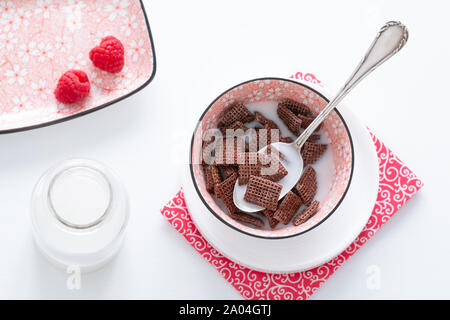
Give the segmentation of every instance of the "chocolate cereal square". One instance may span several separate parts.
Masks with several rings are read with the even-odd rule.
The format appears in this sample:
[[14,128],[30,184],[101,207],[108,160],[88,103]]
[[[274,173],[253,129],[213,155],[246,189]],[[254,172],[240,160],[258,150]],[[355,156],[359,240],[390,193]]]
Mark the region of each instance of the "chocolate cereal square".
[[214,140],[213,142],[205,143],[203,144],[202,149],[202,164],[205,165],[209,165],[213,164],[214,160],[215,145]]
[[[306,128],[305,129],[312,123],[315,118],[316,117],[312,116],[308,117],[301,114],[296,115],[302,120],[302,128]],[[318,125],[318,126],[315,130],[315,132],[319,131],[322,125],[322,123]]]
[[238,164],[238,159],[239,155],[245,153],[245,137],[228,137],[223,139],[218,140],[216,147],[215,152],[214,164],[220,166],[226,166],[230,165],[232,166]]
[[238,209],[235,205],[233,199],[233,193],[235,185],[237,178],[237,176],[238,175],[234,174],[229,177],[219,184],[217,185],[217,189],[220,196],[220,198],[224,203],[230,215],[237,212],[239,210]]
[[257,121],[263,125],[265,127],[272,129],[279,129],[278,125],[272,120],[268,119],[262,115],[263,114],[257,111],[254,113]]
[[216,166],[213,165],[210,167],[211,171],[212,179],[214,187],[214,192],[215,196],[219,198],[221,197],[218,189],[218,185],[223,181],[219,168]]
[[298,183],[294,188],[297,193],[305,204],[309,206],[313,200],[316,194],[317,190],[317,183],[316,172],[312,166],[308,166],[304,171]]
[[277,226],[279,222],[278,220],[274,218],[274,214],[275,212],[271,210],[266,209],[260,212],[262,212],[262,213],[267,219],[269,223],[269,226],[273,229]]
[[268,163],[267,155],[261,153],[253,152],[248,152],[239,157],[238,161],[239,165],[238,167],[239,185],[243,185],[247,184],[249,180],[251,175],[260,176],[261,174],[261,170],[264,164]]
[[205,183],[206,190],[210,193],[214,193],[214,182],[212,176],[211,169],[208,167],[204,166],[203,169],[204,173]]
[[225,179],[236,173],[237,175],[237,167],[233,166],[223,166],[225,167],[221,167],[222,172],[225,177]]
[[277,112],[280,118],[285,124],[291,132],[298,136],[301,134],[300,130],[302,126],[302,120],[296,116],[293,112],[286,107],[280,104],[279,105],[277,109]]
[[305,165],[311,164],[316,162],[323,154],[327,149],[327,144],[321,144],[309,142],[306,142],[302,150],[302,157]]
[[301,212],[294,218],[293,223],[296,227],[297,226],[304,223],[317,213],[319,210],[319,203],[318,201],[314,201],[309,207],[305,209]]
[[278,205],[278,200],[282,189],[282,185],[271,181],[262,177],[255,176],[251,176],[245,193],[244,200],[267,209],[275,211]]
[[232,133],[231,136],[239,136],[245,134],[245,133],[249,128],[244,124],[240,121],[236,121],[230,125],[221,129],[222,134],[225,136],[230,136],[230,132]]
[[272,181],[277,182],[283,178],[288,174],[288,172],[284,166],[282,164],[274,153],[271,153],[269,156],[268,154],[269,162],[263,166],[261,169],[261,176],[262,176],[267,179]]
[[289,223],[294,215],[301,206],[302,202],[301,198],[291,191],[287,193],[287,194],[282,201],[275,213],[273,217],[277,220],[281,222],[286,225]]
[[252,175],[256,176],[260,176],[261,174],[261,170],[262,166],[260,161],[258,159],[256,163],[251,163],[247,160],[244,164],[240,164],[238,167],[239,185],[244,185],[248,183],[250,178]]
[[220,122],[222,125],[226,127],[232,124],[237,121],[242,121],[240,122],[245,123],[253,121],[255,118],[254,114],[249,111],[245,106],[244,104],[238,102],[234,104],[233,104],[231,108],[227,111],[225,113],[221,119]]
[[320,134],[312,134],[307,140],[307,142],[311,142],[313,143],[319,141],[321,137]]
[[[258,151],[264,147],[273,143],[280,142],[282,138],[283,139],[280,135],[280,130],[271,128],[267,125],[263,125],[265,126],[262,128],[255,129],[256,133],[256,134],[253,135],[256,136],[256,141],[257,143],[256,148],[251,150],[254,151]],[[252,145],[252,147],[255,147],[255,146]]]
[[237,213],[230,214],[233,219],[238,221],[252,225],[256,227],[262,228],[265,224],[264,221],[259,218],[243,212],[235,212]]
[[280,140],[280,142],[287,143],[291,143],[295,141],[290,137],[281,137]]
[[293,100],[289,99],[284,99],[278,104],[287,108],[291,111],[296,114],[300,114],[304,116],[311,116],[312,114],[310,110],[305,104],[297,102]]
[[306,128],[311,124],[314,119],[314,117],[308,117],[301,114],[296,115],[301,119],[302,123],[302,128]]

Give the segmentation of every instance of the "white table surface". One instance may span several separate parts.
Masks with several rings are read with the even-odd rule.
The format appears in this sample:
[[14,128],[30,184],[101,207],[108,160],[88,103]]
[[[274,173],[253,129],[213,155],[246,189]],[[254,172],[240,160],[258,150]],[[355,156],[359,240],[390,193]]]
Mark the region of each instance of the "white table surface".
[[[450,28],[449,1],[387,1],[175,1],[145,1],[156,48],[157,72],[154,81],[144,90],[124,101],[105,109],[78,119],[42,129],[0,136],[0,294],[0,298],[163,298],[241,299],[241,297],[161,216],[159,209],[179,189],[183,163],[187,158],[181,141],[190,134],[201,112],[219,93],[239,82],[261,76],[288,76],[294,71],[314,72],[332,91],[337,90],[358,62],[381,25],[388,20],[399,19],[409,27],[410,39],[404,50],[362,83],[346,100],[360,117],[425,183],[424,188],[411,200],[360,250],[313,295],[312,299],[385,298],[450,298],[448,234],[450,219],[448,182],[450,178],[448,137],[450,113],[446,95],[450,89],[448,80],[450,43],[447,32]],[[29,202],[32,189],[38,178],[50,165],[69,157],[88,157],[104,162],[121,177],[130,195],[131,217],[124,246],[116,259],[102,270],[82,277],[80,290],[68,290],[66,284],[67,274],[51,266],[34,247],[30,226]],[[380,273],[380,288],[372,289],[367,284],[373,265]]]

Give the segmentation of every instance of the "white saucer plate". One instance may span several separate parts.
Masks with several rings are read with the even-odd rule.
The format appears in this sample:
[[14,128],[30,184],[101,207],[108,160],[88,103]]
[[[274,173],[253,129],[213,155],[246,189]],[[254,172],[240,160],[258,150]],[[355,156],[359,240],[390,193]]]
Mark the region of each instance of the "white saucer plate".
[[317,227],[303,234],[294,237],[283,239],[266,239],[253,237],[234,230],[219,220],[206,208],[196,192],[189,171],[189,165],[185,169],[185,175],[184,192],[190,215],[200,232],[213,247],[226,257],[239,264],[254,270],[271,273],[290,273],[308,270],[327,262],[338,255],[348,247],[360,233],[366,224],[373,210],[377,196],[379,180],[379,170],[378,159],[373,141],[368,131],[348,108],[343,105],[338,109],[346,121],[353,140],[355,157],[353,178],[347,194],[337,210],[324,222]]

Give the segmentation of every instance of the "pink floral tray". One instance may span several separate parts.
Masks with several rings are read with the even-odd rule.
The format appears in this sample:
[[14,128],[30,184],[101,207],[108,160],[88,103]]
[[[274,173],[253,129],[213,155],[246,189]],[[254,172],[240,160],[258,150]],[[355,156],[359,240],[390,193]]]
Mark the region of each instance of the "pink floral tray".
[[[155,75],[156,65],[153,43],[148,20],[141,0],[8,0],[0,2],[0,133],[7,133],[40,127],[71,119],[98,110],[121,100],[135,93],[149,84]],[[122,41],[126,52],[124,71],[117,74],[111,74],[95,68],[89,59],[89,51],[108,35],[113,35]],[[89,97],[78,103],[70,105],[61,104],[54,98],[53,91],[60,76],[69,69],[80,69],[86,72],[91,82],[91,91]]]

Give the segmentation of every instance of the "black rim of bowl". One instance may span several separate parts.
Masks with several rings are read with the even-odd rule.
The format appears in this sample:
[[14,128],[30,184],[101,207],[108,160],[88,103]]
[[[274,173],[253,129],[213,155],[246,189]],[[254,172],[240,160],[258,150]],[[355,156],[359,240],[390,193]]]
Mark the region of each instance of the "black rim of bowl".
[[194,173],[192,161],[192,153],[195,135],[196,132],[206,114],[215,103],[224,95],[234,89],[245,84],[257,81],[272,80],[281,80],[290,82],[307,88],[317,94],[327,102],[330,102],[324,95],[307,85],[291,79],[287,79],[276,77],[264,77],[262,78],[258,78],[246,81],[234,86],[220,94],[206,109],[201,116],[194,130],[191,141],[189,156],[189,163],[191,178],[197,193],[205,206],[216,218],[231,228],[242,233],[253,237],[265,239],[284,239],[294,237],[310,231],[317,227],[327,220],[337,209],[340,205],[345,197],[349,189],[352,180],[354,167],[354,147],[352,137],[347,125],[347,124],[341,114],[337,109],[334,110],[343,123],[350,141],[352,158],[351,165],[351,170],[349,180],[345,190],[339,201],[331,211],[319,222],[306,230],[291,235],[272,237],[258,235],[244,231],[230,224],[217,214],[208,204],[205,200],[198,187],[194,177]]
[[71,120],[94,112],[116,103],[125,99],[135,94],[143,89],[151,83],[156,73],[156,60],[155,49],[150,27],[146,11],[142,0],[139,0],[143,13],[148,32],[150,42],[152,47],[153,67],[152,73],[148,79],[140,86],[132,91],[126,94],[108,102],[90,109],[62,118],[38,124],[22,127],[8,129],[4,130],[0,130],[0,134],[6,134],[25,131],[40,128],[49,126]]

